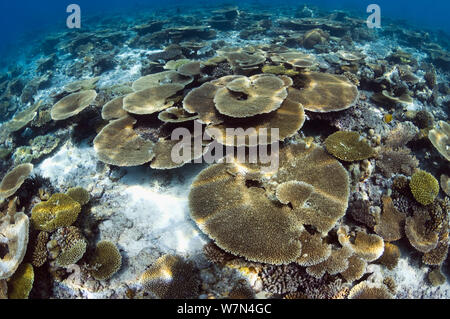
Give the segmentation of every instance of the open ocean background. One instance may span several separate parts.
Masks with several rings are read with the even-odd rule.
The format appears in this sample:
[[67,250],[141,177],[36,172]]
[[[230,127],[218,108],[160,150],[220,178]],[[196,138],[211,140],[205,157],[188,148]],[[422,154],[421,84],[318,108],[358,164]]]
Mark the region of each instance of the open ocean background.
[[12,54],[21,47],[16,45],[26,43],[27,39],[33,39],[36,33],[64,29],[67,16],[66,9],[69,4],[75,3],[81,6],[82,12],[82,21],[86,22],[86,18],[112,13],[138,13],[144,10],[160,10],[164,8],[177,8],[182,11],[183,7],[190,6],[205,7],[224,5],[255,6],[268,8],[279,5],[292,6],[293,12],[304,4],[314,5],[329,10],[337,9],[351,11],[367,17],[366,9],[369,4],[374,3],[380,5],[382,12],[382,23],[384,18],[397,19],[399,24],[404,22],[415,26],[421,29],[428,29],[441,30],[450,34],[450,23],[448,22],[450,10],[450,1],[446,0],[421,1],[417,0],[380,0],[376,1],[346,0],[331,0],[297,1],[290,0],[282,1],[254,0],[227,1],[207,0],[194,1],[188,0],[166,0],[162,1],[142,0],[133,0],[129,1],[119,0],[84,0],[70,1],[52,0],[36,1],[32,0],[12,1],[0,1],[0,31],[1,35],[0,48],[0,55],[7,53]]

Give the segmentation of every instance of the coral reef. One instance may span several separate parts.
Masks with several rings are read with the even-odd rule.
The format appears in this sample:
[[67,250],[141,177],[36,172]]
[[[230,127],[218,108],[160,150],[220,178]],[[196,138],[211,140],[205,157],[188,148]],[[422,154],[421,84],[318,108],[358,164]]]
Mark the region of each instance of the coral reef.
[[122,257],[117,247],[112,242],[108,241],[102,241],[97,244],[96,249],[92,258],[89,264],[96,269],[91,271],[91,273],[94,278],[98,280],[106,280],[112,277],[120,268],[122,264]]

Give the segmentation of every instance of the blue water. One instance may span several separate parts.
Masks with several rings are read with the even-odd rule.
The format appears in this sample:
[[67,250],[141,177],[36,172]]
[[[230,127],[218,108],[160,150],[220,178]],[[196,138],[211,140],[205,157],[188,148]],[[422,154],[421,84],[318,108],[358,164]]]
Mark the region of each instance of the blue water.
[[[30,0],[13,1],[9,0],[1,0],[0,5],[0,29],[1,35],[0,52],[15,50],[21,49],[11,47],[20,40],[34,39],[37,33],[64,28],[67,16],[66,7],[73,2],[81,6],[83,17],[102,15],[112,12],[141,12],[145,10],[153,10],[163,7],[189,6],[206,7],[213,5],[220,5],[222,1],[210,0],[193,1],[189,0],[166,0],[162,1],[146,0],[73,0],[69,1],[53,0],[38,1]],[[231,1],[223,3],[242,5],[254,5],[268,8],[272,6],[291,6],[294,10],[306,3],[329,9],[338,9],[351,10],[363,16],[367,16],[366,9],[368,4],[375,3],[381,6],[382,17],[398,19],[414,25],[420,28],[436,30],[442,30],[450,34],[450,24],[448,20],[450,9],[450,1],[446,0],[423,1],[417,0],[372,0],[368,1],[354,0],[330,0],[298,1],[288,0],[284,1],[252,0]]]

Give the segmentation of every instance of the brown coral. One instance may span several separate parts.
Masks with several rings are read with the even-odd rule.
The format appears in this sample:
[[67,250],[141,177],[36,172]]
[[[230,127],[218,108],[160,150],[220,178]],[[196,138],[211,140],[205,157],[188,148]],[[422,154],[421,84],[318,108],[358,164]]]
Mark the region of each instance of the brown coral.
[[109,164],[119,166],[138,166],[149,162],[154,158],[153,149],[155,144],[152,141],[146,140],[141,137],[134,131],[133,127],[137,121],[133,118],[128,116],[111,122],[111,123],[104,127],[94,140],[94,147],[100,161]]
[[405,226],[405,230],[406,236],[411,244],[416,249],[421,252],[426,253],[436,248],[438,244],[439,237],[437,232],[431,231],[427,229],[427,225],[430,220],[431,222],[431,217],[429,213],[426,209],[420,209],[415,211],[413,216],[407,217]]
[[169,84],[178,84],[184,87],[189,84],[193,81],[193,77],[187,77],[180,74],[175,71],[171,70],[172,71],[166,71],[152,74],[142,77],[134,82],[132,86],[133,90],[136,92],[151,88],[159,87],[160,85]]
[[328,152],[336,157],[341,160],[349,162],[362,160],[367,159],[374,156],[375,152],[366,141],[363,140],[359,134],[360,133],[354,132],[338,131],[329,136],[325,141],[325,145]]
[[34,250],[32,256],[32,263],[34,267],[41,267],[47,260],[48,255],[47,250],[47,243],[49,240],[49,233],[44,231],[40,231],[38,235],[36,241]]
[[63,98],[54,105],[51,110],[51,116],[53,120],[64,120],[74,116],[78,114],[91,104],[96,98],[97,94],[95,90],[89,90],[83,91],[77,93],[73,93]]
[[[270,173],[264,174],[266,181],[262,179],[258,171],[238,163],[220,164],[213,165],[201,172],[193,183],[189,198],[191,215],[201,229],[213,239],[219,247],[236,255],[243,256],[251,261],[279,264],[291,262],[302,256],[300,238],[303,230],[301,225],[310,225],[320,232],[326,234],[345,213],[349,194],[349,184],[348,175],[344,168],[321,148],[314,144],[307,148],[306,144],[291,145],[280,152],[280,164],[277,174]],[[251,186],[253,182],[267,184],[266,188],[271,190],[270,184],[278,185],[292,181],[299,181],[308,184],[312,190],[303,202],[293,201],[288,205],[282,203],[290,199],[284,198],[278,203],[270,199],[263,187]],[[317,247],[322,247],[326,250],[326,245],[317,245],[316,238],[311,242]],[[334,180],[328,180],[329,172],[333,172]],[[314,262],[304,259],[302,263]],[[314,253],[311,258],[318,257]]]
[[389,269],[392,270],[397,266],[400,256],[400,252],[399,247],[395,245],[390,243],[385,243],[385,248],[382,256],[375,261],[385,266]]
[[356,102],[359,95],[357,87],[344,76],[324,73],[308,72],[309,73],[304,73],[297,77],[295,83],[300,83],[301,87],[295,88],[291,88],[293,100],[302,104],[306,110],[320,113],[341,111],[352,107]]
[[162,84],[157,87],[153,87],[132,93],[126,96],[123,101],[123,109],[129,113],[142,115],[145,114],[152,114],[166,109],[174,105],[174,101],[170,99],[172,97],[178,92],[184,88],[184,86],[180,84]]
[[383,214],[375,216],[376,222],[374,229],[375,232],[379,235],[386,241],[395,241],[401,239],[403,236],[404,223],[406,216],[400,212],[395,208],[391,197],[384,196],[382,199],[383,203]]
[[25,180],[32,172],[34,166],[28,163],[26,164],[22,164],[16,167],[7,174],[5,175],[0,184],[0,199],[9,197],[15,194],[16,191],[21,187]]
[[124,96],[120,97],[118,97],[110,101],[103,106],[101,115],[104,120],[110,120],[119,119],[127,115],[127,113],[123,108],[123,102]]
[[450,161],[450,137],[449,139],[450,133],[450,124],[440,120],[437,127],[436,127],[427,134],[431,142],[439,153],[448,161]]
[[192,263],[185,261],[182,257],[170,255],[164,255],[157,260],[153,265],[144,272],[140,278],[140,280],[145,290],[151,292],[161,299],[188,299],[197,297],[199,289],[199,277],[198,272]]
[[115,244],[109,241],[102,241],[97,244],[95,252],[93,257],[89,264],[96,268],[90,272],[93,277],[98,280],[106,280],[110,278],[121,268],[122,264],[122,257],[118,249]]
[[239,78],[227,83],[225,87],[219,89],[214,97],[215,108],[222,114],[231,117],[241,118],[250,117],[255,115],[269,113],[279,108],[284,99],[287,97],[287,92],[285,82],[276,76],[265,74],[263,75],[256,75],[249,78],[245,77]]
[[363,281],[352,288],[348,296],[348,299],[392,299],[393,295],[389,291],[385,285],[376,285],[366,281]]

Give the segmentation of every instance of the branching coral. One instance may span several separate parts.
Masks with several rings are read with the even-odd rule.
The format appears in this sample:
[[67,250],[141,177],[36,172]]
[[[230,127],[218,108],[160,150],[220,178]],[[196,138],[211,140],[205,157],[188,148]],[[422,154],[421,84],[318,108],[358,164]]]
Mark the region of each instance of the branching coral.
[[395,150],[391,148],[382,147],[377,157],[376,165],[386,177],[390,177],[394,174],[402,173],[408,176],[411,176],[416,168],[419,166],[419,162],[414,155],[411,154],[411,150],[405,147]]
[[198,271],[191,262],[185,261],[181,256],[165,255],[157,260],[153,265],[144,272],[140,278],[140,280],[145,290],[152,293],[161,299],[188,299],[197,297],[199,290],[199,276]]
[[33,207],[32,212],[31,220],[36,230],[51,231],[58,229],[57,228],[70,226],[75,222],[78,217],[78,215],[81,211],[81,205],[69,196],[64,194],[53,194],[49,200],[38,204]]
[[55,259],[55,264],[59,267],[67,267],[78,262],[83,256],[86,251],[87,246],[87,242],[81,232],[79,228],[72,226],[59,228],[51,237],[48,245],[49,251],[49,255],[51,259]]

